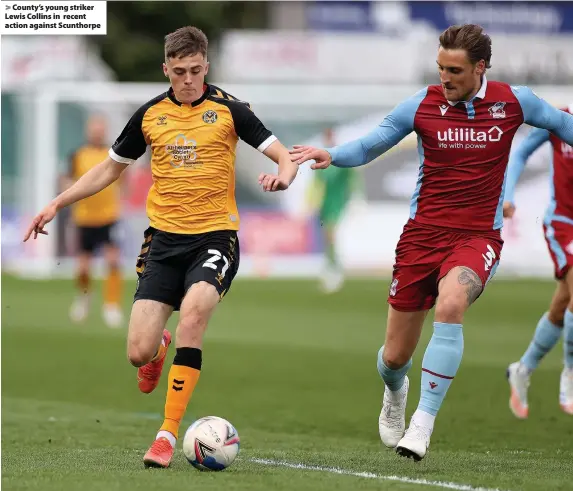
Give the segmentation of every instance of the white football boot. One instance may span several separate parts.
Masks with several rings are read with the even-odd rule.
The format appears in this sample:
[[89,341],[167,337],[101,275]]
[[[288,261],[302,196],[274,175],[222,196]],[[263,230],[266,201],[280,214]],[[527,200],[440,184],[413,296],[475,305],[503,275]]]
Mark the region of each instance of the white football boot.
[[121,309],[118,305],[114,304],[104,304],[102,309],[102,313],[104,321],[109,328],[121,328],[123,323],[123,314]]
[[344,274],[341,270],[335,268],[329,267],[324,272],[321,278],[321,289],[323,293],[330,294],[335,293],[341,290],[344,284],[345,279]]
[[520,419],[527,419],[528,415],[528,406],[527,395],[530,382],[530,373],[527,367],[520,362],[513,362],[507,369],[507,376],[510,387],[510,396],[509,405],[510,409],[515,416]]
[[379,418],[379,431],[380,437],[384,445],[390,448],[395,448],[404,435],[405,429],[405,415],[408,391],[409,387],[409,378],[405,376],[404,385],[397,391],[392,391],[386,386],[383,399],[383,403]]
[[573,415],[573,367],[571,368],[564,368],[561,374],[560,381],[560,404],[561,408],[564,412],[568,414]]
[[423,425],[415,421],[414,416],[403,438],[398,443],[396,447],[396,452],[403,457],[412,458],[416,461],[422,460],[427,453],[429,447],[431,435],[433,430],[432,426]]
[[70,308],[69,315],[71,320],[75,323],[79,323],[84,322],[87,318],[89,313],[90,303],[90,298],[89,294],[79,294],[74,300]]

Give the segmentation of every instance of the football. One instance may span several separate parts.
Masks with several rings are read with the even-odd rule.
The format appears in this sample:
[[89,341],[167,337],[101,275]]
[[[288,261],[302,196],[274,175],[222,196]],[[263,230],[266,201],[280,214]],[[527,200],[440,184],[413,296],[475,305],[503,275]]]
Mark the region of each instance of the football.
[[231,465],[239,453],[240,441],[238,433],[234,426],[228,421],[222,418],[215,416],[208,416],[197,420],[187,429],[184,436],[183,443],[183,451],[185,456],[191,465],[200,470],[213,471],[220,471],[225,469]]

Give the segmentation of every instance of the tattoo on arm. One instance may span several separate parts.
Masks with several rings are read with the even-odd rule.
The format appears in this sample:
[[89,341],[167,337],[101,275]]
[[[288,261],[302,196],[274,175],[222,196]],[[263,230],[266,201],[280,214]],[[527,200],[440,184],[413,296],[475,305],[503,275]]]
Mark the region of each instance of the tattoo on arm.
[[482,291],[482,283],[479,277],[475,272],[470,269],[466,267],[461,267],[461,271],[458,276],[458,280],[459,284],[466,286],[466,292],[469,306],[475,301]]

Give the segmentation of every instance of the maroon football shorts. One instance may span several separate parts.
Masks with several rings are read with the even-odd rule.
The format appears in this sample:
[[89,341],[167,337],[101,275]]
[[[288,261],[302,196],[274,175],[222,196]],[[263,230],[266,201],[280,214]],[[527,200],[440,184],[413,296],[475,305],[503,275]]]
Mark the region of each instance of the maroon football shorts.
[[573,267],[573,224],[566,223],[561,221],[554,220],[543,225],[545,237],[554,266],[554,270],[555,278],[560,279],[564,279],[568,270]]
[[396,310],[411,312],[431,309],[435,304],[438,293],[438,283],[453,267],[462,266],[469,268],[478,275],[484,287],[494,274],[498,266],[503,243],[499,229],[488,232],[467,232],[422,225],[410,220],[405,225],[396,249],[396,257],[388,299],[388,303]]

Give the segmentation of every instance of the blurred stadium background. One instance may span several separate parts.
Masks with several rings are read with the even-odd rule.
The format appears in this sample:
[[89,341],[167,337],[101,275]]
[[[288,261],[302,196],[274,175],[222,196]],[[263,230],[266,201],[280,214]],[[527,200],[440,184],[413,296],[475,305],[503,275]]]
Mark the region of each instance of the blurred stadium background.
[[[514,84],[527,84],[553,104],[562,106],[573,101],[573,8],[572,2],[380,2],[364,1],[310,2],[108,2],[108,35],[104,37],[42,36],[3,37],[2,45],[2,268],[15,274],[36,277],[71,276],[76,235],[64,212],[52,228],[58,232],[22,246],[22,232],[31,217],[57,193],[58,175],[65,170],[69,153],[82,142],[84,122],[91,111],[103,112],[108,118],[111,144],[135,109],[168,86],[161,72],[163,35],[183,24],[197,24],[209,35],[211,70],[208,81],[251,103],[260,117],[288,146],[299,143],[321,144],[322,130],[331,126],[339,143],[362,134],[377,124],[394,105],[426,84],[436,83],[435,55],[438,33],[452,23],[480,22],[493,37],[493,67],[487,76]],[[237,162],[237,195],[242,217],[243,256],[240,275],[314,276],[321,270],[321,236],[317,219],[308,213],[304,197],[312,172],[305,167],[288,193],[264,194],[257,188],[256,175],[273,164],[246,145],[240,143]],[[361,169],[366,185],[365,198],[350,206],[338,231],[337,244],[344,267],[352,274],[386,275],[393,262],[395,245],[408,214],[409,199],[415,186],[418,162],[413,136],[379,161]],[[551,267],[539,223],[549,196],[547,146],[537,152],[527,168],[517,192],[518,216],[504,231],[506,246],[498,275],[551,276]],[[146,224],[145,199],[150,182],[150,170],[145,157],[131,171],[120,233],[125,268],[134,276],[133,265]],[[523,127],[516,139],[517,144],[529,128]]]

